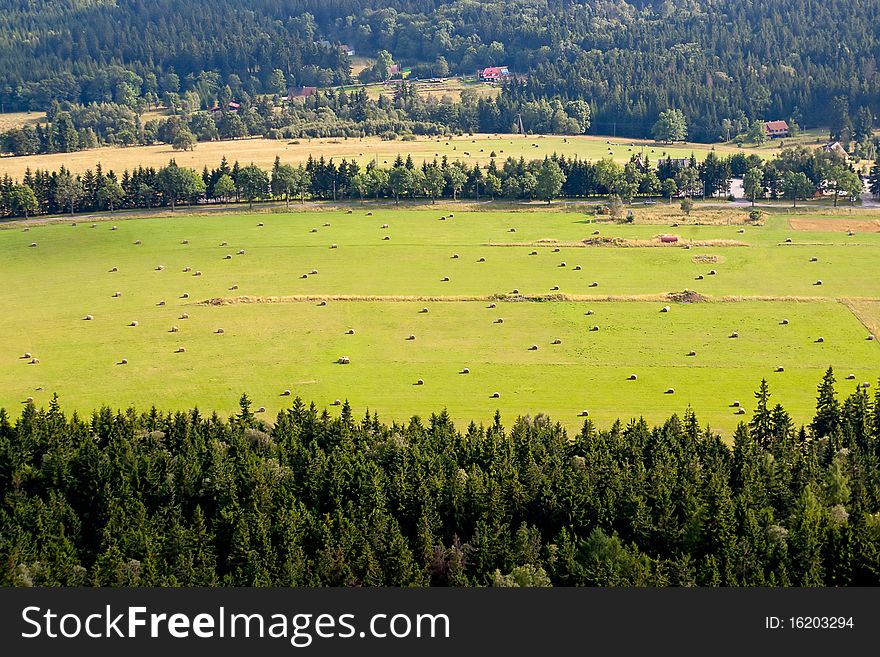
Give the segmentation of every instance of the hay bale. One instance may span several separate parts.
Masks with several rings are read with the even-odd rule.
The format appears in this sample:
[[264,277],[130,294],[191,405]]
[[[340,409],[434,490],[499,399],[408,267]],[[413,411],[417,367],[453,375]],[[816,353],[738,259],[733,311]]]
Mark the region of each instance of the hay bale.
[[424,382],[421,378],[417,380],[415,385],[420,385],[418,386],[424,385]]
[[316,275],[318,274],[318,270],[317,269],[313,269],[308,273],[311,275]]
[[457,253],[453,253],[451,257],[451,259],[457,259],[459,258],[459,254]]
[[389,227],[390,226],[386,223],[385,223],[380,227],[383,229],[388,229]]
[[848,236],[854,236],[855,234],[855,232],[851,230],[849,231],[848,232]]
[[557,253],[561,251],[562,250],[558,247],[554,247],[552,252],[555,253]]
[[354,329],[351,329],[351,328],[346,331],[346,335],[354,335],[355,333]]
[[161,264],[156,266],[155,271],[163,271],[165,267],[165,266]]
[[593,325],[590,330],[593,332],[599,331],[600,329],[601,328],[597,325]]
[[500,393],[498,392],[493,392],[491,396],[489,397],[495,399],[500,398]]
[[353,210],[349,209],[346,212],[346,214],[353,214]]
[[594,288],[592,287],[596,287],[600,284],[596,281],[592,281],[589,287]]
[[820,336],[814,341],[817,343],[823,343],[824,341],[824,337]]
[[848,380],[854,380],[855,378],[855,374],[851,373],[846,376],[847,381]]
[[118,268],[115,266],[113,266],[109,271],[110,273],[114,273],[118,272]]
[[814,263],[814,262],[818,262],[818,258],[816,257],[811,257],[809,260],[809,262]]
[[776,366],[775,372],[780,373],[785,372],[784,367],[780,366],[778,366],[777,368]]
[[875,336],[872,334],[867,334],[869,335],[865,338],[869,341],[871,341],[875,340]]
[[741,228],[737,232],[741,234],[745,233],[745,230]]
[[697,276],[696,275],[695,280],[704,280],[704,276],[701,274]]
[[303,273],[300,278],[302,279],[306,279],[308,278],[308,274],[304,273]]
[[339,399],[335,399],[332,403],[333,406],[341,406],[341,400]]
[[96,223],[92,223],[90,227],[91,228],[96,228],[97,226],[97,224]]
[[[264,413],[266,412],[266,408],[263,406],[261,406],[257,408],[256,412],[259,413]],[[261,223],[260,225],[262,225]]]
[[138,321],[134,320],[135,321],[131,321],[128,326],[131,327],[137,327],[138,325]]
[[176,353],[185,353],[186,351],[185,347],[181,346],[176,350]]
[[88,314],[83,317],[84,322],[85,321],[91,321],[93,320],[93,316],[90,314]]
[[686,356],[691,357],[695,357],[696,355],[696,351],[692,350],[686,354]]
[[202,272],[200,270],[196,270],[193,274],[193,276],[199,277],[202,276]]
[[327,305],[327,301],[325,300],[321,300],[317,305],[322,307]]
[[539,348],[537,344],[534,344],[528,349],[534,351],[539,349]]
[[330,245],[330,249],[337,249],[338,247],[339,246],[335,243],[333,243]]
[[598,230],[594,230],[596,231],[593,231],[592,235],[599,235],[600,233],[600,231]]
[[135,240],[134,243],[134,245],[140,245],[142,244],[141,240]]
[[511,292],[511,294],[517,295],[520,294],[520,290],[518,288],[514,288]]
[[345,365],[350,364],[350,360],[348,356],[342,356],[338,358],[337,363]]
[[429,312],[429,310],[427,307],[423,307],[420,312],[420,313],[424,314]]
[[40,362],[39,358],[33,357],[29,362],[29,364],[39,364]]
[[863,382],[861,385],[862,388],[866,389],[871,387],[871,384],[868,382]]
[[319,230],[315,227],[310,230],[311,233],[317,233],[318,231]]
[[780,325],[787,325],[789,324],[789,320],[787,318],[784,318],[780,321]]
[[572,269],[575,271],[581,271],[582,269],[583,268],[579,265],[577,265]]
[[218,328],[215,330],[215,334],[224,334],[225,332],[226,331],[222,328]]
[[114,291],[113,297],[116,298],[121,297],[122,295],[121,291],[116,291],[115,293]]
[[128,364],[128,360],[126,358],[122,358],[119,362],[120,365],[126,365]]
[[493,302],[494,303],[490,303],[487,307],[489,309],[495,309],[497,306],[497,304]]
[[450,280],[451,279],[447,276],[444,276],[441,281],[442,282],[449,282]]
[[634,373],[629,375],[628,380],[633,381],[637,380],[638,376]]
[[671,308],[667,305],[668,306],[663,306],[660,311],[662,313],[666,313],[670,312]]
[[821,286],[823,283],[824,282],[820,279],[819,279],[814,282],[814,286]]
[[674,388],[671,388],[671,387],[667,389],[664,394],[674,394],[675,392]]
[[509,228],[508,232],[511,233],[515,233],[516,231],[516,229],[514,228]]
[[551,289],[551,291],[558,291],[560,289],[558,285],[554,285]]
[[718,272],[714,269],[713,269],[708,272],[709,275],[716,275],[717,273]]
[[485,263],[486,261],[485,257],[480,257],[477,262],[480,263]]
[[412,334],[408,335],[410,336],[407,336],[406,340],[410,341],[414,341],[416,338],[416,336]]
[[185,292],[181,295],[180,299],[187,299],[189,298],[189,294]]
[[733,331],[730,335],[729,337],[732,338],[738,338],[739,336],[737,331]]
[[182,313],[179,318],[179,319],[184,320],[188,319],[189,317],[188,313]]
[[371,216],[374,214],[371,211],[366,213],[366,216]]
[[34,398],[32,396],[28,396],[24,402],[30,404],[34,402]]
[[463,367],[460,373],[463,374],[469,374],[470,372],[469,368],[465,367]]
[[735,411],[736,416],[737,415],[744,415],[745,413],[745,409],[741,408],[740,408]]
[[224,257],[225,260],[230,260],[232,259],[232,255],[230,254],[226,254]]
[[181,242],[182,245],[188,245],[189,243],[188,239],[183,239]]
[[115,225],[111,227],[111,231],[114,231],[118,230],[118,227]]
[[28,359],[32,358],[32,354],[29,352],[25,352],[22,356],[23,359]]
[[220,243],[220,247],[225,247],[229,244],[228,243],[227,241],[223,241]]
[[585,312],[585,315],[590,316],[594,314],[594,311],[591,309],[590,309]]
[[732,402],[731,406],[737,408],[741,406],[741,405],[740,401],[736,400]]
[[157,304],[157,306],[165,306],[166,304],[165,300],[160,300]]
[[564,261],[561,261],[558,266],[561,267],[566,267],[567,265],[568,264]]
[[787,243],[792,243],[792,238],[788,237],[790,238],[785,238],[784,242]]
[[185,266],[182,271],[185,273],[188,273],[192,271],[192,268],[188,266]]
[[529,254],[530,256],[534,256],[538,255],[538,251],[536,250],[531,250]]
[[179,327],[175,325],[174,325],[170,328],[169,332],[175,333],[179,331]]
[[263,227],[264,225],[264,223],[263,222],[259,222],[257,225],[257,227]]
[[387,241],[390,240],[390,236],[386,235],[383,237],[383,241]]
[[552,341],[553,346],[554,345],[559,345],[562,343],[561,339],[557,338]]
[[454,218],[454,213],[449,213],[448,217],[450,218]]
[[502,318],[497,318],[493,323],[500,324],[504,323],[504,319]]
[[291,395],[291,391],[288,389],[284,389],[286,390],[282,391],[281,396],[289,396]]
[[589,413],[587,409],[583,410],[577,415],[580,417],[585,417],[589,416]]
[[236,283],[229,287],[230,291],[234,291],[239,289],[239,287]]

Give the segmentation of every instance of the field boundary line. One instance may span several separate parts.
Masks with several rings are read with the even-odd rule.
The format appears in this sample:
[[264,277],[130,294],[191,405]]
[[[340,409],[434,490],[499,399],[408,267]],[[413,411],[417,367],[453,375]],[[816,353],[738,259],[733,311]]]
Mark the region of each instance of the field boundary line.
[[865,317],[859,310],[854,303],[855,301],[868,302],[878,302],[878,299],[856,298],[842,298],[838,301],[847,308],[871,335],[877,335],[880,331],[880,324],[876,325]]

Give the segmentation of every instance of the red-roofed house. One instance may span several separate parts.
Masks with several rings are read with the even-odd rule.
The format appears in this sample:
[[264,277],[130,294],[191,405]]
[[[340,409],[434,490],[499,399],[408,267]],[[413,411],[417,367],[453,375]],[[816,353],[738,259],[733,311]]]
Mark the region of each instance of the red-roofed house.
[[790,136],[790,128],[786,121],[779,120],[777,121],[769,121],[764,123],[764,130],[766,135],[771,139],[781,137],[785,137]]
[[301,98],[303,99],[317,94],[317,87],[311,86],[304,86],[297,88],[291,88],[287,97],[287,100],[291,100],[295,98]]
[[498,67],[488,67],[483,69],[479,74],[480,81],[487,82],[497,82],[511,75],[507,66],[500,66]]
[[[236,113],[241,107],[240,103],[234,101],[230,101],[227,106],[227,110],[232,113]],[[219,105],[215,104],[210,110],[212,113],[216,113],[222,110]]]

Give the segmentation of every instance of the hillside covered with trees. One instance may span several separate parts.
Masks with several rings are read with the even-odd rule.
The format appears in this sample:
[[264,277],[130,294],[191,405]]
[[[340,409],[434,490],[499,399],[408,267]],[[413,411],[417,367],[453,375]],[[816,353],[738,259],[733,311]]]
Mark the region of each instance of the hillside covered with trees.
[[641,419],[599,430],[588,420],[574,437],[544,415],[520,418],[506,429],[498,415],[490,426],[454,427],[445,412],[390,427],[369,414],[357,421],[346,403],[336,418],[297,399],[269,425],[255,416],[245,395],[238,413],[227,420],[197,411],[173,413],[99,410],[88,418],[65,416],[56,398],[46,410],[27,404],[15,421],[0,409],[0,585],[31,586],[383,586],[583,585],[632,586],[837,586],[880,585],[880,396],[859,387],[843,401],[837,397],[830,368],[819,387],[816,415],[810,426],[797,429],[762,381],[750,422],[739,425],[730,446],[701,426],[691,410],[652,429]]
[[3,110],[48,110],[53,101],[70,104],[115,103],[131,108],[189,100],[206,108],[223,95],[283,94],[289,86],[331,87],[351,81],[350,60],[341,43],[368,57],[386,50],[396,61],[425,75],[472,74],[484,66],[507,64],[514,76],[497,101],[490,101],[471,129],[507,133],[526,103],[551,100],[588,102],[594,132],[647,137],[662,110],[680,109],[688,122],[690,139],[709,141],[746,131],[754,120],[784,119],[801,126],[840,124],[840,102],[847,102],[851,117],[871,118],[879,112],[880,0],[785,0],[765,4],[742,0],[645,0],[589,2],[570,0],[281,0],[249,0],[245,6],[234,0],[64,0],[6,0],[0,3],[0,100]]

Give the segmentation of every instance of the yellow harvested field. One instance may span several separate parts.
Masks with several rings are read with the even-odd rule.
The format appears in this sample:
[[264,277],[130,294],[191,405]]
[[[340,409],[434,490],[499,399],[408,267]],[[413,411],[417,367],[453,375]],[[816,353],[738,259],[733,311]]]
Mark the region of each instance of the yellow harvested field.
[[[686,157],[692,153],[700,160],[714,147],[704,144],[678,144],[671,146],[650,141],[589,136],[497,135],[477,134],[457,137],[419,137],[412,141],[383,141],[377,137],[302,139],[290,141],[258,138],[199,143],[194,151],[180,152],[165,144],[127,147],[103,147],[82,152],[0,158],[0,175],[8,174],[20,179],[26,169],[56,170],[62,165],[75,172],[82,172],[100,163],[104,169],[119,172],[139,166],[164,167],[173,157],[179,165],[201,170],[203,166],[216,167],[224,155],[230,162],[253,163],[269,169],[277,155],[285,162],[305,162],[309,156],[355,160],[365,164],[375,158],[380,165],[391,165],[398,154],[411,156],[418,162],[446,156],[451,160],[485,164],[489,161],[493,152],[499,163],[508,157],[532,159],[555,153],[592,160],[610,156],[620,163],[627,162],[633,154],[643,152],[653,161],[665,156]],[[731,153],[741,150],[734,146],[716,145],[713,149],[719,153]]]

